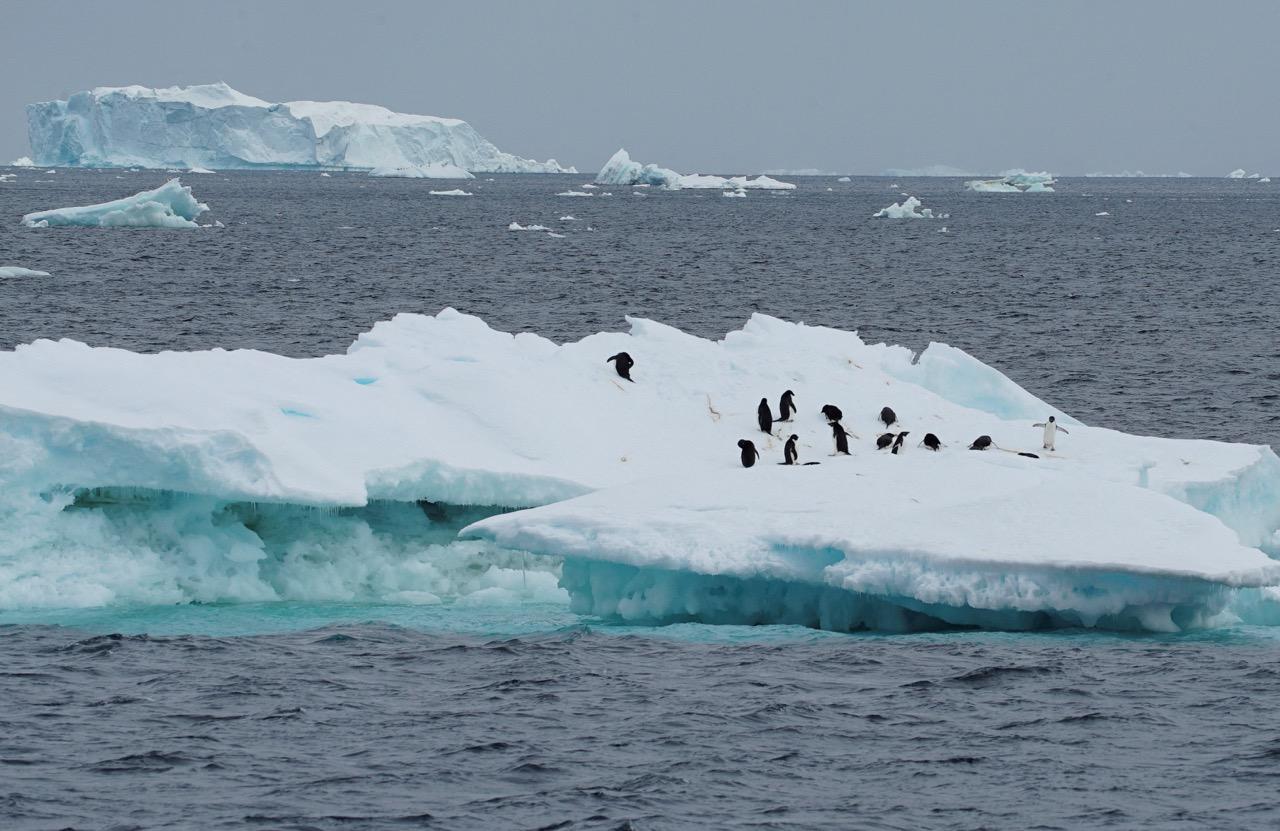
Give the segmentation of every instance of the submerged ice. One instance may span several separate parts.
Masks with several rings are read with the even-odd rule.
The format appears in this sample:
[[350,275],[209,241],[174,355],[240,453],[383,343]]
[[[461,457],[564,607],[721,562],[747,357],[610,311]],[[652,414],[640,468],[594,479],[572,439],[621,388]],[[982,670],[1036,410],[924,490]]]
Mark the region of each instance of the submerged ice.
[[379,106],[346,102],[298,101],[274,104],[240,92],[223,83],[152,89],[139,86],[101,87],[74,94],[69,99],[42,102],[27,106],[29,140],[37,164],[96,167],[195,168],[309,167],[413,169],[447,164],[470,172],[572,172],[553,161],[539,162],[504,153],[478,134],[467,122],[456,119],[398,113]]
[[[522,582],[531,597],[554,597],[557,578],[580,611],[634,621],[795,622],[836,629],[974,625],[1001,628],[1076,625],[1168,630],[1209,624],[1243,591],[1278,584],[1280,461],[1268,447],[1132,436],[1079,424],[959,349],[935,343],[921,353],[863,342],[856,334],[758,316],[720,341],[703,340],[651,321],[631,318],[631,329],[559,345],[536,335],[499,333],[477,318],[447,309],[435,316],[403,315],[376,325],[341,355],[298,360],[249,350],[152,354],[41,339],[0,357],[0,605],[89,605],[114,602],[359,598],[411,603],[453,599]],[[775,435],[758,432],[756,405],[792,388],[801,411]],[[892,405],[910,436],[900,456],[874,449],[883,405]],[[830,432],[818,410],[828,402],[844,409],[852,455],[830,458]],[[1071,429],[1052,454],[1041,451],[1038,422],[1052,414]],[[810,467],[780,467],[782,436],[793,432]],[[739,467],[737,442],[754,439],[764,458],[753,470]],[[625,351],[635,358],[631,384],[619,378],[604,358]],[[991,435],[996,446],[983,454],[964,449],[978,435]],[[927,431],[943,438],[938,454],[915,446]],[[554,418],[540,412],[554,389]]]
[[196,200],[190,188],[182,185],[179,179],[175,178],[156,188],[105,203],[86,206],[51,209],[27,214],[22,219],[23,225],[33,228],[43,228],[59,226],[159,228],[189,229],[199,227],[195,219],[208,210],[208,206]]

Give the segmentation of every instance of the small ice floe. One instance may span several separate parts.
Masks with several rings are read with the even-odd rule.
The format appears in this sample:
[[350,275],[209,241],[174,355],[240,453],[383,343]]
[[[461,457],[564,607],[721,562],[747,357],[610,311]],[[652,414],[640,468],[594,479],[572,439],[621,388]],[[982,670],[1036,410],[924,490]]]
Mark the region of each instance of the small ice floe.
[[565,235],[549,231],[548,232],[547,236],[555,238],[565,238]]
[[948,233],[948,228],[947,226],[943,226],[939,229],[938,233]]
[[931,209],[922,207],[919,199],[909,195],[902,203],[894,203],[874,214],[872,218],[905,219],[924,219],[947,218],[950,214],[941,214],[935,215]]
[[1258,178],[1258,183],[1271,183],[1271,181],[1270,177],[1263,177],[1259,179]]
[[894,184],[889,185],[889,189],[899,189],[900,185],[896,183],[892,183]]
[[442,196],[470,196],[474,195],[461,189],[452,189],[450,190],[439,191],[433,190],[429,191],[429,195]]
[[506,227],[511,231],[549,231],[550,229],[545,226],[534,224],[523,226],[518,223],[513,221]]
[[45,174],[56,174],[58,171],[55,169],[49,169],[44,171]]
[[12,181],[16,180],[16,174],[0,174],[0,182]]
[[556,196],[565,197],[590,197],[595,195],[584,191],[575,191],[571,190],[568,191],[557,193]]
[[559,221],[565,222],[574,221],[578,221],[577,218],[571,215],[566,215],[559,217]]
[[851,182],[851,178],[848,176],[842,176],[837,179],[837,182],[843,183],[847,183]]
[[190,188],[182,185],[179,179],[174,178],[157,188],[105,203],[79,207],[60,208],[26,214],[22,220],[23,225],[33,228],[46,228],[54,226],[172,228],[190,229],[200,227],[194,220],[201,214],[209,210],[208,206],[195,200]]
[[733,191],[723,191],[722,196],[726,197],[745,198],[747,194],[745,190],[740,189]]
[[1102,211],[1094,214],[1095,217],[1106,217],[1112,215],[1106,211]]
[[591,183],[586,183],[580,186],[584,189],[596,189],[599,187],[595,184]]
[[31,277],[46,277],[51,275],[47,272],[14,266],[0,266],[0,279]]
[[197,174],[213,174],[215,171],[200,166],[196,166],[189,169],[186,173]]
[[632,196],[636,197],[640,197],[642,198],[647,197],[647,194],[637,191],[632,191]]
[[323,172],[319,174],[322,177],[327,177],[325,178],[331,177],[331,174],[327,172]]

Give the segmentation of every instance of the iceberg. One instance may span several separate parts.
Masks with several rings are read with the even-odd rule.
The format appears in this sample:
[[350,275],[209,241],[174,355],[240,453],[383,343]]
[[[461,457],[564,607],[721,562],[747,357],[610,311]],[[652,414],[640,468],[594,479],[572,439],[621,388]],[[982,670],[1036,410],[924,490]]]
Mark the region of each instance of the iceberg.
[[837,179],[837,182],[844,183],[848,183],[852,181],[850,176],[842,176]]
[[670,170],[653,164],[643,165],[632,161],[626,149],[620,149],[607,161],[595,180],[597,184],[628,186],[650,186],[668,190],[695,189],[755,189],[790,190],[795,188],[795,184],[782,182],[762,174],[753,179],[743,176],[729,178],[699,174],[682,175]]
[[1241,167],[1230,172],[1227,176],[1227,178],[1236,179],[1243,179],[1247,177],[1247,171]]
[[31,277],[46,277],[51,275],[47,272],[14,266],[0,266],[0,279]]
[[939,214],[936,218],[931,208],[922,208],[920,200],[915,197],[908,197],[900,204],[896,202],[874,214],[872,218],[882,218],[901,219],[905,218],[920,219],[947,218],[950,214]]
[[36,164],[93,167],[195,168],[320,167],[368,170],[379,168],[416,168],[443,163],[474,172],[571,173],[553,160],[539,162],[504,153],[479,135],[467,122],[455,119],[397,113],[379,106],[342,102],[297,101],[273,104],[240,92],[223,83],[153,89],[137,86],[96,88],[61,99],[27,106],[29,138]]
[[965,187],[973,192],[995,193],[1053,192],[1054,177],[1046,172],[1029,172],[1022,169],[1004,171],[999,179],[967,181]]
[[105,203],[87,206],[54,209],[26,214],[22,219],[23,225],[33,228],[44,228],[58,226],[99,227],[178,228],[195,228],[200,226],[193,220],[208,210],[208,206],[195,200],[190,188],[182,185],[179,179],[174,178],[157,188]]
[[30,157],[24,156],[14,160],[9,165],[13,167],[30,168],[35,166],[35,162]]
[[[0,357],[0,607],[345,598],[426,603],[519,584],[527,556],[532,597],[561,597],[558,581],[579,611],[632,621],[793,622],[835,629],[1078,626],[1164,630],[1212,625],[1241,593],[1280,584],[1280,461],[1269,447],[1136,436],[1078,423],[963,351],[937,343],[920,352],[862,341],[857,334],[754,315],[743,328],[713,342],[649,320],[630,318],[630,329],[559,344],[530,333],[497,332],[475,317],[447,309],[434,316],[401,314],[361,335],[343,354],[300,360],[251,350],[145,353],[41,339]],[[816,467],[782,467],[780,438],[757,432],[756,405],[792,388],[801,410],[785,429],[800,436],[801,461],[821,461]],[[876,417],[885,403],[894,407],[911,440],[900,456],[875,450]],[[828,458],[830,431],[817,409],[827,402],[841,406],[854,439],[849,457]],[[1071,428],[1054,454],[1040,452],[1038,422],[1050,414]],[[604,359],[623,350],[635,357],[634,384],[623,383]],[[754,438],[765,457],[754,469],[741,469],[736,442]],[[555,419],[528,418],[529,402],[544,401],[549,389],[559,400]],[[914,445],[928,430],[946,444],[936,455]],[[964,449],[978,435],[992,436],[996,447],[982,454]]]

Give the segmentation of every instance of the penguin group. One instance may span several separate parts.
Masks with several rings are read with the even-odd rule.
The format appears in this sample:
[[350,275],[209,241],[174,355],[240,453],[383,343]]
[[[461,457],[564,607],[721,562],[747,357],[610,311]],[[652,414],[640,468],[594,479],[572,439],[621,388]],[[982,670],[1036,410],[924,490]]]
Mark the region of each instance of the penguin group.
[[[788,389],[782,393],[779,402],[777,419],[775,419],[767,397],[762,397],[757,408],[757,425],[760,431],[772,437],[775,423],[791,423],[798,412],[793,391]],[[899,455],[910,432],[903,430],[894,431],[890,429],[899,423],[897,413],[889,406],[883,406],[878,417],[885,430],[875,438],[876,450],[889,450],[892,455]],[[820,411],[831,431],[834,448],[832,456],[849,455],[849,438],[859,438],[842,426],[843,412],[837,405],[824,404]],[[1051,415],[1045,422],[1038,422],[1032,425],[1043,429],[1043,450],[1056,452],[1056,436],[1058,432],[1070,435],[1069,431],[1057,423],[1056,417]],[[628,382],[636,383],[630,373],[635,364],[634,358],[624,351],[609,357],[605,363],[613,363],[617,375]],[[1028,458],[1039,459],[1040,455],[1023,451],[1007,450],[996,445],[990,435],[980,435],[967,446],[970,451],[985,451],[992,448]],[[754,442],[749,439],[740,439],[738,443],[742,467],[752,468],[760,458],[760,453]],[[791,466],[800,465],[798,453],[799,434],[792,433],[785,441],[781,465]],[[945,446],[936,434],[928,431],[917,446],[937,453]],[[806,462],[807,466],[818,462]]]

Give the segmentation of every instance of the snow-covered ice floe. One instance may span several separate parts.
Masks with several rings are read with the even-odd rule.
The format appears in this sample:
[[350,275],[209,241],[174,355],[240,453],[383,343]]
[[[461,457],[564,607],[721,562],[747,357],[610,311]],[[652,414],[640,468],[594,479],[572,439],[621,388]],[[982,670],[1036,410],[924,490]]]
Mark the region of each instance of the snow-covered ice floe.
[[[0,608],[155,602],[375,598],[391,602],[452,602],[491,588],[514,592],[527,561],[535,597],[556,598],[558,580],[580,612],[633,621],[790,622],[833,628],[921,629],[959,624],[1009,629],[1076,625],[1163,630],[1192,628],[1224,620],[1240,597],[1269,610],[1256,587],[1279,585],[1280,461],[1268,447],[1132,436],[1079,424],[959,349],[933,343],[923,352],[865,343],[853,333],[754,316],[742,330],[710,342],[648,320],[630,319],[631,329],[559,345],[530,333],[498,333],[479,319],[447,309],[435,316],[400,315],[360,336],[345,354],[299,360],[250,350],[147,354],[42,339],[0,357]],[[781,439],[757,431],[756,406],[793,389],[801,411],[777,435],[798,434],[803,467],[781,467]],[[900,456],[875,450],[876,414],[892,405],[909,437]],[[853,455],[829,458],[830,431],[818,409],[827,402],[843,408]],[[1040,452],[1038,422],[1051,414],[1069,427],[1053,454]],[[740,468],[737,441],[754,439],[764,456],[752,469]],[[604,360],[622,350],[637,360],[628,384]],[[550,389],[558,400],[553,419],[530,415]],[[991,435],[997,447],[982,453],[964,449],[977,435]],[[947,445],[936,455],[915,445],[927,431]],[[1036,451],[1035,459],[996,449]]]
[[47,272],[14,266],[0,266],[0,279],[30,277],[46,277],[51,275]]
[[901,203],[894,203],[874,214],[872,218],[880,218],[901,219],[905,218],[920,219],[947,218],[950,214],[940,214],[936,216],[930,208],[922,208],[919,198],[909,196]]
[[182,185],[179,179],[174,178],[159,187],[109,202],[89,206],[61,208],[36,212],[25,215],[22,220],[24,225],[34,228],[61,226],[102,227],[188,228],[200,227],[194,220],[209,208],[195,199],[190,188]]
[[973,192],[994,193],[1052,192],[1056,180],[1047,172],[1029,172],[1022,169],[1004,171],[999,179],[979,180],[972,180],[965,183],[965,187]]
[[632,160],[625,149],[620,149],[609,159],[596,177],[596,184],[628,186],[645,185],[668,190],[695,189],[751,189],[790,190],[795,188],[795,184],[782,182],[765,175],[760,175],[753,179],[743,176],[726,178],[717,176],[698,174],[683,175],[653,164],[642,165]]
[[452,189],[450,190],[437,191],[435,190],[429,191],[429,195],[442,196],[461,196],[465,197],[474,195],[473,194],[461,189]]
[[374,177],[393,178],[458,179],[466,180],[475,178],[471,173],[454,164],[442,163],[432,163],[423,165],[377,167],[370,171],[368,175]]
[[334,167],[367,170],[378,168],[413,168],[436,164],[454,165],[472,172],[576,173],[550,160],[541,163],[502,152],[462,120],[400,113],[378,106],[346,102],[297,101],[275,104],[242,93],[221,82],[214,84],[153,89],[139,86],[101,87],[75,94],[66,99],[38,103],[27,106],[28,130],[36,163],[44,165],[168,168]]

